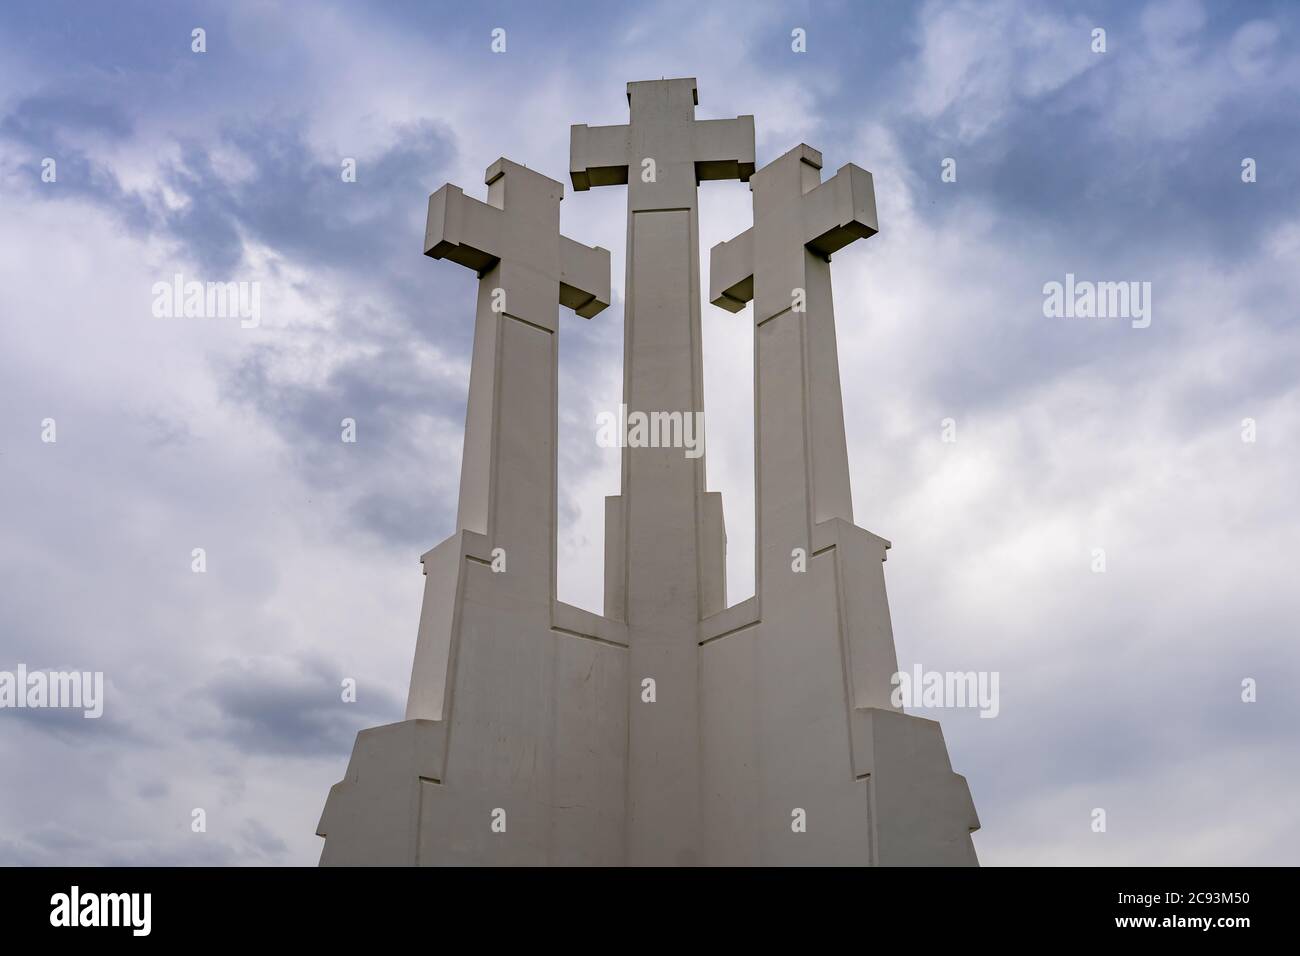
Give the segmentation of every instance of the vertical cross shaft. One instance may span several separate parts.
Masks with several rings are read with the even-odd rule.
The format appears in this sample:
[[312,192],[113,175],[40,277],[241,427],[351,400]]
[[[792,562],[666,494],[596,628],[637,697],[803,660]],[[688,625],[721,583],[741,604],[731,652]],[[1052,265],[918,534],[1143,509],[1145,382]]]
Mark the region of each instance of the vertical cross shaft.
[[[559,208],[564,185],[502,157],[486,170],[487,203],[466,197],[459,188],[449,183],[430,196],[424,253],[474,269],[479,278],[457,527],[486,536],[488,549],[501,548],[514,595],[549,615],[555,584],[557,380],[557,307],[564,304],[586,318],[598,313],[609,304],[609,252],[604,249],[587,247],[559,234]],[[440,716],[445,647],[427,647],[417,645],[407,716]]]
[[755,327],[756,429],[756,574],[761,592],[765,572],[786,574],[792,548],[811,549],[812,530],[818,523],[834,518],[853,521],[830,275],[829,255],[858,238],[869,237],[878,231],[871,174],[850,163],[824,184],[820,180],[821,154],[802,144],[756,172],[751,179],[755,225],[737,237],[712,249],[710,301],[731,311],[739,311],[752,298]]
[[[719,496],[706,494],[704,457],[687,458],[681,448],[624,448],[620,496],[606,503],[606,615],[627,620],[629,649],[628,861],[635,864],[692,863],[699,843],[699,777],[698,626],[701,618],[724,607],[725,541]],[[575,189],[627,183],[628,197],[625,310],[624,402],[631,413],[680,412],[684,416],[703,411],[697,187],[701,179],[747,178],[754,167],[753,117],[705,121],[695,120],[696,88],[693,78],[628,83],[629,124],[606,127],[573,126],[571,140],[571,175]],[[655,681],[656,702],[642,701],[642,680]]]

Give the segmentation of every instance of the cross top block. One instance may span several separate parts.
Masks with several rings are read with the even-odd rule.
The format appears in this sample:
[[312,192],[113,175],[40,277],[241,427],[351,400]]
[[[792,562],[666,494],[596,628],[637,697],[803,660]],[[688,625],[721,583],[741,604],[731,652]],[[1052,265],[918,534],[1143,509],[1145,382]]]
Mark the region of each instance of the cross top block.
[[[659,193],[657,200],[669,198],[653,185],[659,181],[674,199],[694,205],[676,194],[705,180],[739,179],[746,182],[755,169],[753,115],[742,115],[732,119],[696,120],[694,112],[699,100],[695,78],[679,78],[654,81],[634,81],[627,84],[630,119],[627,124],[591,127],[581,123],[571,127],[570,173],[574,190],[583,191],[593,186],[628,185],[641,194]],[[641,177],[648,158],[656,163],[655,179],[648,182]]]
[[711,252],[710,301],[717,306],[737,313],[753,298],[757,322],[789,306],[790,288],[804,284],[800,277],[802,259],[794,253],[800,246],[825,259],[854,241],[876,235],[878,226],[872,174],[853,164],[846,164],[829,180],[821,182],[822,153],[802,143],[754,173],[749,182],[753,193],[754,225],[735,238],[715,246]]
[[488,204],[503,210],[508,208],[511,214],[540,219],[558,215],[558,207],[563,198],[564,188],[562,183],[501,156],[485,170],[484,182],[488,187]]
[[424,246],[425,256],[451,261],[474,270],[481,279],[499,266],[498,285],[509,293],[507,312],[547,329],[554,328],[556,304],[566,306],[587,319],[601,312],[610,302],[609,252],[601,247],[588,247],[559,234],[559,205],[563,197],[563,183],[502,157],[488,167],[483,178],[488,188],[487,203],[467,197],[459,187],[448,183],[430,196]]
[[822,156],[819,150],[801,143],[755,173],[749,184],[754,195],[755,221],[774,214],[780,215],[788,205],[792,219],[801,220],[804,226],[804,241],[809,248],[827,257],[858,239],[871,237],[879,231],[872,174],[853,163],[844,165],[829,181],[821,182]]
[[652,85],[668,87],[675,95],[674,99],[682,98],[685,91],[689,90],[692,107],[699,105],[697,83],[694,77],[687,78],[678,78],[655,81],[628,81],[626,90],[629,107],[632,106],[634,89],[645,88]]

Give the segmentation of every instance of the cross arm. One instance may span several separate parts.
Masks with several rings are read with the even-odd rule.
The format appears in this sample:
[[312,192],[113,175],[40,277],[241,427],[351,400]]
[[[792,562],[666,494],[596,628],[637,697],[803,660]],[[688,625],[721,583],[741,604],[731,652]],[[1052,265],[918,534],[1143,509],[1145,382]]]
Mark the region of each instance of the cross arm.
[[629,128],[626,124],[620,125],[590,127],[584,124],[571,125],[570,164],[570,175],[575,191],[584,191],[593,186],[622,185],[628,182],[628,142]]
[[430,196],[425,238],[425,255],[440,259],[445,258],[474,270],[481,275],[493,266],[499,260],[504,216],[502,210],[466,196],[460,188],[451,184],[446,184]]
[[698,180],[733,180],[748,181],[755,168],[755,145],[754,116],[743,115],[733,119],[699,120],[694,123],[695,145],[695,167]]
[[879,232],[872,174],[853,164],[846,164],[830,179],[804,195],[804,242],[813,251],[828,257],[857,239],[869,237]]
[[721,242],[712,248],[710,256],[710,303],[732,312],[740,312],[754,296],[753,231],[752,226],[730,241]]
[[591,318],[607,307],[610,301],[610,252],[602,247],[589,247],[561,235],[560,240],[560,304],[574,310],[580,317]]

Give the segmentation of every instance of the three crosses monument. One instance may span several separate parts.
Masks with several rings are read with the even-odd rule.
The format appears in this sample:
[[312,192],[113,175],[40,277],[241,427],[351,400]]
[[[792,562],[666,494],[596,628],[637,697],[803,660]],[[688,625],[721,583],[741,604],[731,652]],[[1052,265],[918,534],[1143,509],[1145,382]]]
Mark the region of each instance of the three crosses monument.
[[[891,703],[891,678],[898,669],[883,577],[887,541],[854,525],[831,289],[830,255],[878,230],[872,176],[850,164],[822,183],[820,152],[802,144],[756,171],[753,116],[698,121],[693,78],[628,83],[629,123],[604,127],[572,126],[570,176],[575,190],[623,184],[627,192],[624,394],[626,408],[693,415],[704,410],[697,185],[705,179],[748,180],[753,194],[753,226],[711,251],[709,300],[734,313],[754,303],[756,596],[728,607],[721,495],[707,491],[704,460],[667,447],[623,447],[620,493],[605,500],[604,614],[591,613],[556,600],[558,305],[592,318],[610,303],[610,254],[559,234],[562,184],[503,158],[488,167],[486,204],[447,184],[430,197],[424,253],[474,269],[480,276],[456,532],[423,556],[425,589],[405,720],[359,733],[344,779],[332,788],[316,832],[325,839],[321,865],[976,865],[971,833],[979,824],[965,779],[952,771],[939,723],[908,715]],[[804,573],[791,570],[796,547],[807,556]],[[492,566],[507,555],[507,574]]]

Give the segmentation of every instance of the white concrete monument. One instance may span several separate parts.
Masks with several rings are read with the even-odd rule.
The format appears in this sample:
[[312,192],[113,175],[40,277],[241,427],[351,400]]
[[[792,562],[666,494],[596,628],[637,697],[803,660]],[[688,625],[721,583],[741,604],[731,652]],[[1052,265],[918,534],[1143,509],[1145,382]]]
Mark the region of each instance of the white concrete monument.
[[906,715],[890,701],[897,666],[883,578],[887,542],[853,524],[829,269],[830,254],[877,231],[872,176],[852,164],[820,183],[821,154],[802,144],[755,173],[753,117],[697,121],[694,79],[629,83],[629,124],[572,128],[570,173],[574,188],[627,185],[624,402],[628,409],[678,422],[703,410],[697,184],[710,178],[750,180],[755,225],[712,251],[710,301],[734,312],[752,300],[755,326],[756,596],[728,608],[725,590],[725,535],[720,495],[706,491],[704,459],[674,447],[624,447],[621,493],[606,500],[605,609],[599,616],[556,600],[557,304],[591,318],[609,302],[609,255],[558,234],[561,184],[502,158],[488,169],[486,205],[447,185],[430,198],[425,254],[474,268],[480,280],[456,534],[424,556],[425,592],[405,721],[360,732],[344,779],[332,788],[318,827],[325,864],[727,865],[736,864],[975,865],[971,832],[979,825],[965,780],[952,771],[938,723]]

